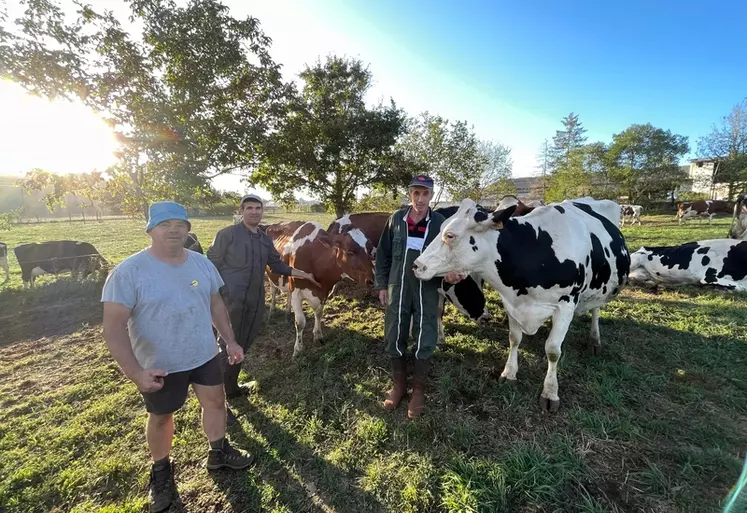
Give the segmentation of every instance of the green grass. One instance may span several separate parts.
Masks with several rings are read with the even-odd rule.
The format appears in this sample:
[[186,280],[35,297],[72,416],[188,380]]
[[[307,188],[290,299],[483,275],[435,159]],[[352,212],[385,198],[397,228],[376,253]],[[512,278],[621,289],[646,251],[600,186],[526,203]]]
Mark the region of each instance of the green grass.
[[[179,499],[171,511],[360,512],[717,512],[740,474],[747,444],[747,296],[691,287],[652,293],[630,287],[602,311],[602,354],[593,358],[584,351],[590,319],[577,318],[566,337],[559,366],[561,409],[555,416],[541,412],[537,404],[546,368],[543,345],[547,327],[521,344],[518,383],[504,386],[496,380],[507,358],[507,333],[497,295],[490,289],[488,296],[495,320],[483,329],[448,308],[445,320],[447,340],[437,351],[429,383],[426,411],[420,421],[407,421],[405,404],[391,415],[378,407],[388,385],[387,361],[382,345],[383,312],[368,292],[347,284],[325,309],[327,339],[324,347],[311,343],[311,322],[307,326],[305,355],[291,363],[294,329],[279,313],[271,319],[251,350],[242,378],[258,381],[258,394],[232,403],[240,422],[229,431],[233,441],[258,455],[256,466],[245,473],[207,472],[201,465],[207,450],[194,395],[177,415],[174,448]],[[11,254],[12,280],[0,299],[0,511],[140,512],[145,510],[148,456],[143,433],[145,414],[136,388],[121,375],[105,348],[101,334],[100,282],[79,283],[47,277],[35,291],[21,291],[19,271]],[[103,223],[55,223],[22,226],[0,235],[11,247],[22,241],[70,238],[90,241],[113,263],[148,244],[140,222],[110,219]],[[643,244],[662,245],[725,236],[729,219],[680,227],[668,217],[644,217],[644,225],[624,229],[631,252]],[[193,226],[205,247],[226,220],[196,220]]]

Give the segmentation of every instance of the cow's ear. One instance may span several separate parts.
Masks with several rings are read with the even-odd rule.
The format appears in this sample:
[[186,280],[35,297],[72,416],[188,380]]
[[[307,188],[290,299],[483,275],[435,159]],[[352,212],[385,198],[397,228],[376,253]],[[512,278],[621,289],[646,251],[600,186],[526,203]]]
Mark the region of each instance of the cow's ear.
[[508,221],[515,212],[517,208],[516,204],[505,209],[498,211],[493,212],[491,219],[492,224],[495,229],[502,229],[506,221]]

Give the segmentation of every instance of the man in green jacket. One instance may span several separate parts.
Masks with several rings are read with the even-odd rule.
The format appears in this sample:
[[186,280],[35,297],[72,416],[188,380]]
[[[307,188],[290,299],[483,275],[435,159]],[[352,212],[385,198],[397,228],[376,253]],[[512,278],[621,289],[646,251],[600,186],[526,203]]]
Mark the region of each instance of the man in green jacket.
[[[442,281],[441,276],[427,281],[418,280],[413,273],[413,262],[429,244],[438,236],[445,218],[428,206],[433,194],[433,179],[424,175],[418,175],[412,178],[409,188],[410,204],[402,207],[391,215],[383,231],[376,252],[376,286],[381,304],[386,306],[385,323],[385,337],[386,349],[391,359],[393,386],[383,404],[384,409],[394,410],[406,393],[407,377],[406,353],[412,317],[412,334],[415,340],[414,355],[413,391],[408,407],[408,418],[419,418],[424,406],[425,381],[429,367],[429,360],[436,347],[439,291]],[[449,273],[444,279],[450,283],[456,283],[462,276],[458,273]]]

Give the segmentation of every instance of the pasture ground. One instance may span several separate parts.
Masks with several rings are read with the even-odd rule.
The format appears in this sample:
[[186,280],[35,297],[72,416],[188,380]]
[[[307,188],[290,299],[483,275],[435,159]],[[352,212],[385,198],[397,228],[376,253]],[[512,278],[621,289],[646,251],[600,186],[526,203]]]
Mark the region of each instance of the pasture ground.
[[[539,411],[538,402],[546,367],[543,344],[547,329],[524,339],[520,350],[518,384],[502,385],[496,380],[507,358],[507,331],[495,291],[488,291],[494,322],[482,329],[449,307],[445,319],[447,342],[438,349],[431,374],[425,414],[419,421],[406,420],[406,403],[391,415],[378,406],[389,383],[387,362],[382,345],[383,311],[366,290],[347,285],[328,305],[325,315],[327,340],[324,346],[313,345],[308,322],[305,355],[291,363],[294,329],[281,312],[271,318],[249,354],[242,378],[257,380],[257,395],[231,403],[240,421],[228,431],[235,442],[258,455],[256,466],[245,472],[208,472],[201,466],[208,448],[199,424],[200,408],[193,394],[177,416],[173,453],[179,497],[171,511],[361,512],[718,512],[741,472],[747,446],[747,295],[695,288],[655,292],[628,288],[602,311],[602,355],[593,358],[584,351],[590,325],[588,316],[575,320],[565,342],[559,368],[561,411],[554,416]],[[0,297],[0,512],[136,512],[145,511],[148,457],[144,436],[145,412],[135,386],[125,379],[108,353],[101,334],[100,282],[76,283],[42,276],[35,291],[21,291],[20,271],[11,252],[12,279]],[[102,223],[59,222],[19,226],[0,236],[11,247],[29,241],[76,239],[93,243],[106,258],[115,263],[148,244],[140,221],[108,220]],[[678,227],[671,217],[644,217],[644,225],[623,229],[631,252],[645,245],[675,244],[725,236],[729,220]],[[193,227],[205,249],[226,219],[195,219]],[[332,218],[316,216],[325,226]]]

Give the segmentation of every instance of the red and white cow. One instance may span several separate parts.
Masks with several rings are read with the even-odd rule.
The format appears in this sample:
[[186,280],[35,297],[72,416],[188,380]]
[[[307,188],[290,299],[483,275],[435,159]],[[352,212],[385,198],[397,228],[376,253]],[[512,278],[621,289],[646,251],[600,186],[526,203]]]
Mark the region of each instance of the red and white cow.
[[643,247],[631,254],[630,283],[641,286],[654,287],[658,285],[668,286],[697,285],[721,287],[742,292],[747,291],[747,240],[715,239],[687,243],[678,246],[656,247]]
[[337,234],[348,233],[359,245],[365,249],[372,259],[375,259],[375,251],[385,226],[390,214],[385,212],[364,212],[346,215],[332,222],[326,231],[333,235]]
[[323,342],[322,319],[324,306],[335,284],[344,278],[349,278],[365,286],[373,285],[374,273],[372,262],[364,250],[347,234],[329,235],[318,222],[295,222],[266,226],[265,231],[271,238],[283,261],[293,267],[313,274],[321,287],[316,286],[303,279],[276,275],[267,268],[266,272],[271,283],[272,301],[271,309],[274,309],[276,287],[285,290],[288,295],[288,301],[295,315],[296,336],[293,357],[297,357],[303,349],[303,332],[306,322],[302,301],[307,301],[314,310],[315,322],[313,333],[314,342]]
[[452,271],[477,273],[498,291],[509,320],[510,353],[501,379],[515,381],[518,368],[518,349],[523,333],[534,334],[548,319],[552,319],[552,327],[545,345],[548,367],[540,402],[541,408],[557,411],[559,404],[557,367],[562,345],[573,317],[591,312],[590,349],[596,354],[600,348],[599,321],[600,309],[616,296],[626,283],[630,267],[630,257],[620,228],[620,206],[613,201],[582,198],[536,208],[525,216],[510,218],[515,207],[489,214],[479,210],[471,199],[464,199],[459,210],[442,228],[440,234],[414,263],[414,274],[423,281]]
[[696,216],[702,221],[703,217],[708,217],[710,225],[712,223],[712,219],[716,213],[732,213],[732,203],[722,200],[698,200],[690,202],[681,202],[677,204],[677,212],[676,216],[680,224],[687,219]]
[[642,223],[640,217],[642,213],[643,208],[641,205],[637,205],[621,204],[621,222],[620,226],[623,227],[625,223],[625,218],[630,218],[631,222],[631,225],[635,225],[637,220],[639,227]]

